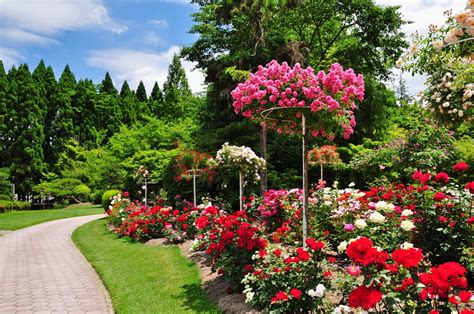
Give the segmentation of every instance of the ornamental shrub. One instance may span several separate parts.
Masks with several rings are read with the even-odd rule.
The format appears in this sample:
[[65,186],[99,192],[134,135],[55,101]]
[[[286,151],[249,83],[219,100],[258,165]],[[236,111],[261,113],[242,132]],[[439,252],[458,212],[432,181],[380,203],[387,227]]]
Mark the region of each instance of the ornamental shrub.
[[111,189],[113,190],[108,190],[103,193],[102,198],[102,208],[103,206],[104,210],[108,210],[110,203],[111,205],[112,197],[113,197],[120,193],[120,191],[115,189]]

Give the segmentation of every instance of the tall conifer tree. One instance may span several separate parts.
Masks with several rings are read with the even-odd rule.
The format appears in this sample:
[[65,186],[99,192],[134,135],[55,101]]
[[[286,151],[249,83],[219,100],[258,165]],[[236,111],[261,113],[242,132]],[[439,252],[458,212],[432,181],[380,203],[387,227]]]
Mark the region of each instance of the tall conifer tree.
[[136,111],[137,103],[136,96],[130,88],[128,83],[125,79],[121,88],[120,95],[120,105],[122,113],[123,119],[122,119],[125,124],[130,125],[137,121],[137,109]]
[[163,115],[168,116],[174,117],[178,117],[183,115],[183,106],[181,100],[185,97],[191,95],[191,91],[188,82],[184,69],[181,64],[179,55],[175,54],[171,63],[168,69],[168,76],[163,88],[165,101],[166,104],[163,109],[164,109]]

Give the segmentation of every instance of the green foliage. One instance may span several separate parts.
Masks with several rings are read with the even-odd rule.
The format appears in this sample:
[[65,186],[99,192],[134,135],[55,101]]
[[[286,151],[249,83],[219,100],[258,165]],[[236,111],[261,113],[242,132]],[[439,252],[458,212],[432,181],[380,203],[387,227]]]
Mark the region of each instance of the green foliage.
[[102,198],[102,207],[105,211],[106,210],[108,209],[111,202],[112,197],[116,196],[121,191],[114,189],[112,190],[108,190],[103,193]]
[[5,200],[0,199],[0,213],[3,213],[11,211],[22,211],[31,209],[31,203],[29,202]]
[[37,185],[33,187],[33,190],[39,194],[43,198],[54,198],[55,202],[59,203],[80,202],[89,200],[91,190],[84,184],[80,180],[68,178],[64,178],[60,179],[56,179],[49,182],[44,182]]

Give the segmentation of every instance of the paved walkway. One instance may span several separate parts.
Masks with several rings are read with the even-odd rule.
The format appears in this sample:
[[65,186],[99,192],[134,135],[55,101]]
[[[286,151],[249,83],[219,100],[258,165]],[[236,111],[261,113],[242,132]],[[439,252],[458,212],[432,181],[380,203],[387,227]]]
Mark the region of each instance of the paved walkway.
[[0,237],[0,313],[113,313],[108,293],[96,273],[71,241],[71,233],[79,226],[93,220],[103,217],[103,215],[92,215],[51,221],[16,231]]

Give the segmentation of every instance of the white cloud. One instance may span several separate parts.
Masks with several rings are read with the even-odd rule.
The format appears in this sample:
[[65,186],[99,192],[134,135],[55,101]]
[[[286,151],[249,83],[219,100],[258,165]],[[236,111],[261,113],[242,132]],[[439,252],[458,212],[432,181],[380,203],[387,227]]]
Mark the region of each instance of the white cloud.
[[[156,80],[162,86],[166,79],[167,75],[168,67],[172,60],[174,54],[179,52],[180,48],[177,46],[172,46],[167,50],[162,52],[156,53],[124,49],[92,50],[86,60],[88,65],[108,71],[112,76],[114,80],[120,84],[126,79],[134,90],[142,79],[149,94]],[[186,61],[182,61],[190,86],[193,92],[199,92],[204,90],[204,77],[202,73],[197,70],[191,71],[195,65]]]
[[29,32],[14,28],[0,28],[0,38],[4,39],[18,43],[35,44],[43,45],[58,44],[58,41],[48,37]]
[[168,27],[168,22],[166,20],[162,19],[156,19],[154,20],[150,20],[149,23],[156,26],[160,28],[162,28],[164,29]]
[[51,34],[63,31],[93,28],[99,28],[117,33],[126,32],[126,27],[119,25],[111,19],[105,6],[98,0],[33,0],[0,0],[0,18],[4,24],[28,31],[32,31],[42,34]]
[[12,65],[16,65],[20,63],[20,61],[24,58],[19,51],[18,51],[14,49],[4,47],[0,47],[0,59],[3,63],[6,70],[10,69]]
[[159,36],[154,32],[150,31],[145,31],[143,37],[143,43],[145,43],[145,44],[153,47],[166,45],[165,44],[165,41]]

